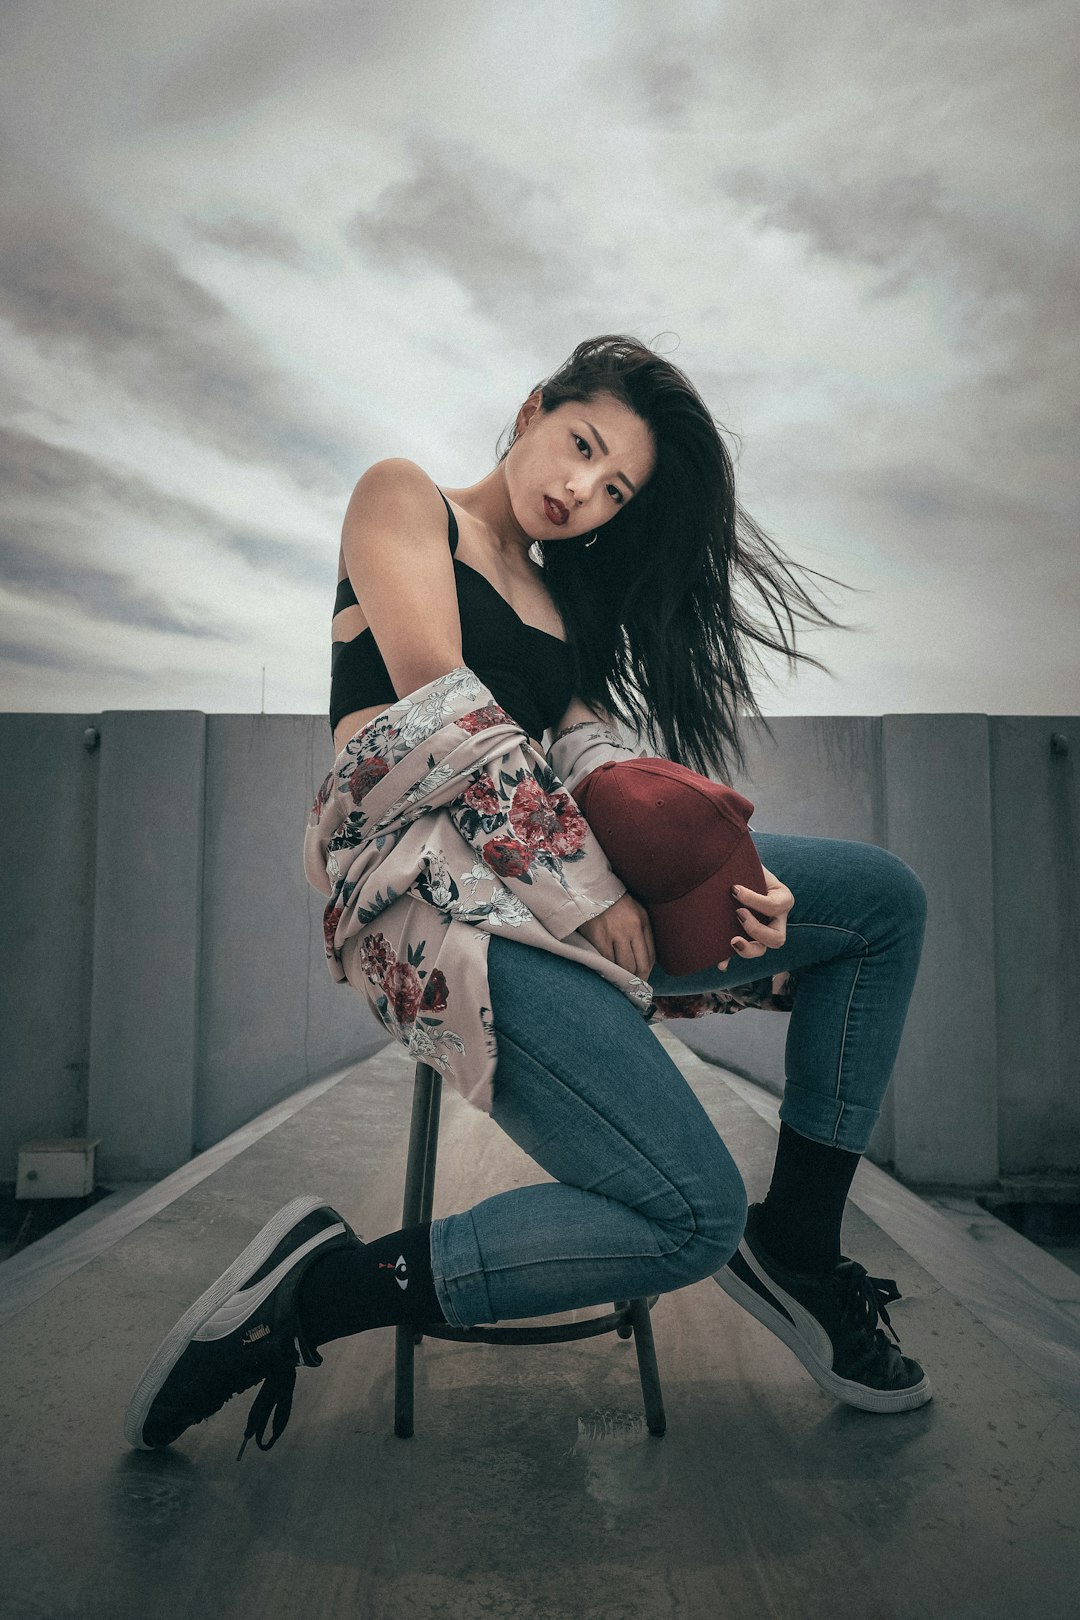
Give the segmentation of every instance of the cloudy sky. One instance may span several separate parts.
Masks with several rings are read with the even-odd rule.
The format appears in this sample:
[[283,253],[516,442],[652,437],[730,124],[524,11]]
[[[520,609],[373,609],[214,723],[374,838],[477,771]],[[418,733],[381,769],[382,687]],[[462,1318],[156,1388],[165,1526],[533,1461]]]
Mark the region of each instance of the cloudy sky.
[[758,690],[765,713],[1076,713],[1080,691],[1080,548],[1077,544],[1077,14],[1073,0],[606,0],[161,0],[3,0],[0,28],[0,708],[80,711],[156,707],[257,711],[266,666],[266,709],[317,713],[327,706],[329,622],[341,516],[354,480],[375,458],[404,454],[450,487],[475,481],[493,465],[495,440],[528,390],[584,336],[620,329],[653,343],[686,370],[738,444],[742,499],[792,557],[856,586],[820,599],[857,630],[808,633],[801,640],[833,673],[775,665]]

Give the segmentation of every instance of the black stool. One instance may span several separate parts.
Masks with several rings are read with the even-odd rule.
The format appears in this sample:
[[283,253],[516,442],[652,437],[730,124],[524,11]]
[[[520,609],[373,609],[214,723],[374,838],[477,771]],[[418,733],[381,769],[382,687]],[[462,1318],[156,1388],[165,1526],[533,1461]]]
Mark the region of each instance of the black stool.
[[[665,1433],[666,1421],[649,1311],[658,1296],[615,1302],[613,1311],[586,1321],[546,1326],[517,1327],[477,1326],[459,1327],[446,1323],[429,1324],[422,1333],[409,1325],[396,1326],[395,1434],[403,1439],[413,1435],[414,1350],[426,1334],[431,1337],[464,1342],[515,1345],[569,1342],[616,1330],[623,1339],[633,1336],[649,1433],[659,1437]],[[431,1221],[439,1127],[442,1080],[437,1070],[421,1061],[416,1066],[402,1225],[406,1227]]]

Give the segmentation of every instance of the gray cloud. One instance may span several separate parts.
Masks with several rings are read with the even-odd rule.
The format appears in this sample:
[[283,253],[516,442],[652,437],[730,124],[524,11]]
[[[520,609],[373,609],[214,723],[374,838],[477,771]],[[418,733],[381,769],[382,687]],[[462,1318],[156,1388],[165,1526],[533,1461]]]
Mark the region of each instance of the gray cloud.
[[216,548],[268,571],[279,581],[311,586],[324,584],[332,561],[329,547],[324,558],[305,547],[252,528],[236,526],[206,505],[167,493],[127,470],[108,465],[80,451],[49,444],[29,434],[0,426],[0,513],[10,529],[29,521],[42,525],[44,549],[61,564],[70,554],[68,539],[58,547],[49,542],[53,526],[79,521],[84,533],[95,528],[95,518],[107,535],[111,516],[138,516],[165,532],[192,532],[206,543],[209,555]]
[[69,671],[76,667],[76,660],[71,653],[23,644],[9,639],[0,639],[0,665],[8,665],[20,670],[24,668],[47,669]]
[[428,35],[439,23],[438,12],[423,0],[306,0],[302,3],[262,9],[238,22],[225,22],[191,48],[176,68],[157,86],[149,105],[152,122],[168,123],[236,116],[238,108],[292,91],[310,78],[334,71],[362,78],[367,72],[385,70],[388,58],[413,43],[420,28]]
[[[719,8],[704,20],[659,16],[642,0],[634,43],[621,63],[641,115],[667,135],[684,128],[697,137],[710,127],[720,194],[744,206],[751,223],[802,238],[810,252],[846,266],[870,267],[881,300],[924,289],[937,301],[951,346],[982,361],[985,404],[1013,408],[1024,389],[1043,392],[1045,409],[1035,435],[1066,422],[1073,433],[1080,398],[1061,358],[1076,349],[1080,264],[1080,218],[1074,156],[1080,111],[1069,63],[1076,40],[1076,11],[1061,0],[1008,0],[988,7],[917,0],[886,0],[874,9],[852,0],[809,8],[799,0],[775,0],[766,10],[745,2]],[[625,104],[613,56],[591,69],[613,104]]]
[[250,219],[240,215],[232,215],[216,221],[188,220],[189,228],[199,239],[242,255],[273,260],[292,268],[302,268],[310,263],[310,256],[298,238],[274,221]]
[[[922,417],[939,428],[923,435],[924,466],[913,484],[884,445],[875,478],[881,503],[896,509],[906,488],[911,502],[906,516],[924,527],[934,513],[940,529],[980,512],[988,546],[994,535],[1050,538],[1063,520],[1075,523],[1077,489],[1076,434],[1080,427],[1080,395],[1074,382],[1080,341],[1080,242],[1063,232],[1052,234],[1001,209],[990,211],[946,187],[932,171],[843,185],[828,177],[742,171],[723,176],[726,189],[749,204],[761,222],[803,235],[812,250],[841,263],[867,265],[878,273],[877,294],[883,300],[919,287],[932,289],[943,328],[963,367],[946,398],[923,406]],[[874,417],[889,440],[906,439],[909,454],[917,423],[880,404],[865,409],[864,433]]]
[[[618,34],[607,54],[582,63],[589,81],[616,106],[671,130],[698,126],[703,111],[710,113],[717,144],[730,150],[800,148],[805,162],[814,162],[816,137],[837,130],[844,138],[838,155],[857,166],[875,158],[907,163],[926,124],[931,144],[943,148],[966,119],[992,134],[1014,120],[1024,127],[1028,110],[1021,98],[1037,97],[1076,127],[1075,69],[1076,15],[1072,0],[880,0],[828,0],[810,7],[802,0],[730,0],[722,6],[657,8],[653,0],[626,0],[635,20]],[[891,122],[896,138],[879,146],[874,138]]]
[[939,174],[931,170],[844,182],[804,173],[766,173],[745,168],[722,171],[719,177],[725,193],[752,206],[761,223],[804,235],[814,250],[838,259],[861,262],[881,271],[880,293],[891,294],[922,278],[947,277],[958,295],[968,294],[969,307],[980,301],[996,303],[1017,296],[1042,302],[1042,316],[1059,328],[1075,310],[1080,281],[1075,242],[1053,243],[1046,234],[999,211],[990,214],[947,190]]
[[17,526],[7,523],[0,535],[0,579],[13,591],[57,603],[75,604],[87,616],[113,624],[204,639],[230,641],[240,639],[219,624],[215,626],[175,609],[166,600],[115,570],[79,557],[79,545],[83,532],[78,522],[62,523],[27,520]]
[[982,524],[988,546],[995,537],[1046,531],[1057,523],[1067,525],[1074,515],[1062,509],[1054,511],[1046,492],[1033,489],[1009,493],[987,488],[972,465],[962,468],[887,460],[872,468],[857,471],[848,482],[848,491],[853,500],[865,500],[894,508],[906,522],[920,527],[945,526],[955,523]]
[[[106,675],[130,677],[131,667],[129,663],[112,660],[100,653],[100,649],[88,643],[69,648],[59,647],[49,648],[20,643],[10,639],[0,639],[0,687],[3,683],[4,669],[19,678],[27,668],[74,675]],[[79,712],[76,704],[72,712]]]
[[372,208],[356,212],[347,229],[349,242],[363,257],[409,275],[420,265],[447,273],[469,294],[477,308],[485,313],[527,310],[534,317],[537,305],[575,298],[581,286],[581,273],[559,242],[582,238],[565,202],[550,188],[498,164],[457,142],[414,141],[410,147],[416,171],[411,178],[386,187]]
[[377,37],[380,7],[362,0],[333,0],[322,4],[289,6],[249,17],[240,22],[224,23],[190,49],[181,64],[158,86],[152,107],[155,122],[172,122],[235,114],[237,107],[276,94],[341,55],[348,42],[360,49],[367,28]]
[[[132,0],[90,9],[72,0],[25,0],[1,76],[0,117],[11,146],[39,163],[0,196],[0,330],[15,323],[18,363],[0,375],[0,414],[96,448],[100,461],[14,437],[0,447],[0,523],[14,536],[18,602],[8,642],[40,625],[71,646],[70,679],[39,650],[8,649],[7,692],[19,700],[84,703],[98,655],[139,660],[96,684],[102,700],[224,702],[266,660],[299,702],[323,706],[317,583],[332,593],[334,547],[293,546],[268,533],[246,493],[280,487],[299,513],[340,509],[359,464],[402,447],[434,466],[463,466],[487,434],[491,399],[532,381],[586,333],[623,325],[647,339],[674,328],[684,351],[661,342],[744,439],[745,497],[771,532],[841,578],[845,558],[871,593],[883,647],[856,659],[853,638],[833,638],[849,676],[840,700],[905,706],[940,688],[957,705],[1062,679],[1056,649],[1070,645],[1067,504],[1075,487],[1075,253],[1068,237],[1075,188],[1069,144],[1077,107],[1065,43],[1077,24],[1065,0],[830,1],[657,8],[652,0],[621,0],[617,9],[563,5],[526,19],[484,4],[399,0],[197,0],[176,16]],[[171,451],[170,485],[223,452],[239,531],[198,486],[180,501],[118,466]],[[968,629],[926,676],[917,627],[926,622]],[[238,645],[199,644],[186,627],[204,599],[207,618],[246,627]],[[224,578],[268,585],[266,620],[221,587]],[[260,337],[235,313],[272,299],[280,340]],[[172,603],[152,563],[191,564]],[[537,78],[535,41],[543,28],[559,52],[550,73]],[[1004,673],[999,645],[1016,628],[1018,672]],[[221,293],[198,285],[187,263],[206,265]],[[288,330],[298,297],[311,298],[310,318]],[[312,221],[314,251],[306,258],[298,220]],[[802,691],[829,706],[838,695],[812,683]],[[352,263],[332,239],[346,218]],[[124,632],[157,616],[161,635]],[[80,594],[56,596],[47,568]],[[348,322],[324,375],[320,356]],[[980,622],[996,627],[984,653]]]
[[68,195],[59,196],[41,177],[9,171],[0,188],[0,314],[46,351],[75,360],[122,389],[143,408],[168,423],[181,425],[189,436],[239,458],[282,466],[305,487],[337,492],[356,461],[355,445],[313,428],[297,416],[287,381],[264,359],[258,343],[218,299],[182,273],[169,256]]
[[[80,452],[44,443],[29,435],[0,427],[0,579],[13,594],[49,607],[65,623],[75,614],[102,623],[217,643],[241,644],[246,634],[229,626],[227,600],[208,609],[175,602],[153,584],[157,535],[193,534],[205,545],[208,576],[221,552],[236,556],[262,570],[268,581],[287,589],[295,584],[332,587],[332,553],[321,559],[306,549],[250,529],[239,529],[205,506],[168,495],[141,479]],[[11,649],[8,660],[62,670],[91,669],[114,674],[121,668],[78,656],[68,665],[50,650]],[[113,537],[121,525],[129,533],[133,517],[147,526],[146,548],[117,548]]]

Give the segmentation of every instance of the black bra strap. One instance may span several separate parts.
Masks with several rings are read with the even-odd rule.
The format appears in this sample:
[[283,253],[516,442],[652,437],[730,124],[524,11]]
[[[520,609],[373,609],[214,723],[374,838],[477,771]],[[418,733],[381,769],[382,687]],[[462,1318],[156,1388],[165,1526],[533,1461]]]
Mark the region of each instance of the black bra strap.
[[[347,607],[359,605],[351,580],[347,574],[337,584],[334,606],[334,617]],[[450,553],[454,555],[458,541],[458,527],[455,515],[447,499],[440,489],[439,493],[447,509]]]
[[347,574],[338,583],[335,598],[333,612],[335,616],[346,608],[352,606],[359,606],[358,601],[350,578]]
[[445,495],[439,490],[447,509],[449,522],[448,528],[449,532],[449,546],[452,557],[454,555],[458,541],[458,527],[455,515]]

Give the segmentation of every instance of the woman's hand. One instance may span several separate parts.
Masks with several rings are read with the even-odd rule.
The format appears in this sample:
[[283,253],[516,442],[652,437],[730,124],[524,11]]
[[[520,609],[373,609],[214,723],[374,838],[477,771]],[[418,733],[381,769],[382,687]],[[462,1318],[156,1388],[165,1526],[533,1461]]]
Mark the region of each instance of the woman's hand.
[[[731,942],[733,948],[741,958],[748,960],[763,955],[768,948],[777,948],[786,942],[786,916],[794,904],[794,895],[772,872],[763,867],[767,891],[764,895],[742,887],[737,888],[738,914],[746,934],[733,936]],[[721,970],[726,969],[730,962],[730,957],[718,964]],[[753,913],[762,913],[767,920],[760,922]]]
[[580,925],[578,931],[605,957],[644,980],[648,978],[656,959],[655,948],[650,920],[644,907],[627,892],[599,915]]
[[[579,926],[579,932],[607,958],[642,979],[647,979],[656,961],[655,945],[647,910],[627,892],[598,916]],[[749,960],[763,955],[767,949],[782,946],[786,940],[786,918],[794,903],[793,892],[765,867],[766,894],[740,887],[738,914],[746,934],[732,936],[732,947],[742,959]],[[730,957],[717,965],[724,971],[730,963]],[[759,921],[755,913],[760,913],[767,921]]]

